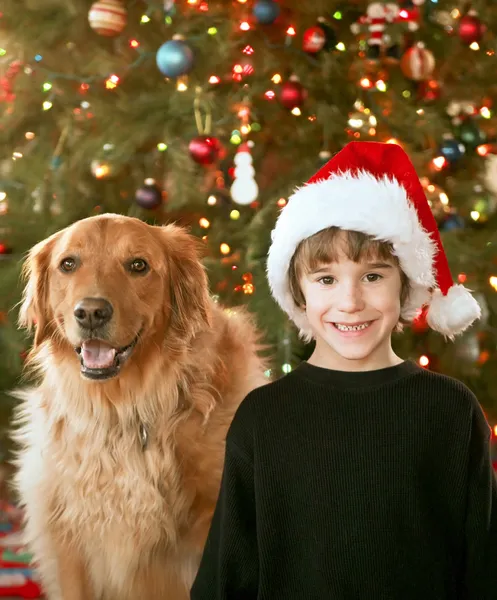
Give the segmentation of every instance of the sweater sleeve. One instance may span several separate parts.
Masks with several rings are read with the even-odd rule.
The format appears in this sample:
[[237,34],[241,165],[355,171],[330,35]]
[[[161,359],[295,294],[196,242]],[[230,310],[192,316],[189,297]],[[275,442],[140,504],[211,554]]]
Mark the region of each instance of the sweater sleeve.
[[466,591],[465,600],[489,600],[497,598],[497,482],[492,466],[490,451],[490,429],[479,405],[474,412],[471,431],[468,482],[469,480],[466,523],[466,568],[465,573]]
[[[256,516],[253,461],[246,451],[242,450],[234,440],[237,431],[240,427],[241,418],[237,415],[228,434],[226,448],[225,461],[219,496],[198,572],[191,591],[190,600],[253,600],[257,599],[258,583],[258,554],[256,528]],[[245,431],[240,438],[248,438]]]

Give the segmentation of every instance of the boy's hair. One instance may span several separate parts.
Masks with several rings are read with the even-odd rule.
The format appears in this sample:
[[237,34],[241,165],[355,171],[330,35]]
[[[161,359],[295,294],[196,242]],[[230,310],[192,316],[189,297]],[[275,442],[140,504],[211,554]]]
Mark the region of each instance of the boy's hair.
[[[322,265],[338,261],[340,255],[344,255],[350,260],[356,262],[363,260],[381,260],[390,261],[400,269],[401,285],[400,303],[402,307],[407,299],[410,291],[409,279],[400,267],[399,261],[393,251],[393,247],[390,243],[374,239],[370,236],[361,232],[341,229],[337,227],[330,227],[319,232],[300,242],[291,260],[288,275],[290,288],[294,302],[301,307],[306,303],[300,284],[302,276],[311,272]],[[399,325],[406,322],[401,319]]]

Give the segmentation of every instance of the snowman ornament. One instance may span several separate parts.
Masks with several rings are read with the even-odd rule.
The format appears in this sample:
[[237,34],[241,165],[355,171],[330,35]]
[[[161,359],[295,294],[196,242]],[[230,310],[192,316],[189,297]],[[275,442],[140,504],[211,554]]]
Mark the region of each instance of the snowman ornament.
[[236,204],[243,205],[249,205],[257,199],[258,195],[258,186],[254,177],[255,170],[252,164],[253,162],[250,150],[253,146],[253,142],[247,142],[240,145],[234,159],[235,167],[233,184],[230,189],[231,198]]

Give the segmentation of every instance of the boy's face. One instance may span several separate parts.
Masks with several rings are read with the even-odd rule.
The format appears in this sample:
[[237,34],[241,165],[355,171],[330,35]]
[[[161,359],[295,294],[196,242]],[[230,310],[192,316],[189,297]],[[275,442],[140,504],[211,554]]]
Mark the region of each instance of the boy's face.
[[319,363],[330,368],[341,370],[370,370],[390,366],[393,354],[391,346],[391,335],[399,320],[400,314],[401,276],[399,268],[391,261],[366,259],[355,263],[343,255],[335,262],[319,267],[301,278],[301,288],[306,301],[306,313],[316,339],[316,348],[314,354]]

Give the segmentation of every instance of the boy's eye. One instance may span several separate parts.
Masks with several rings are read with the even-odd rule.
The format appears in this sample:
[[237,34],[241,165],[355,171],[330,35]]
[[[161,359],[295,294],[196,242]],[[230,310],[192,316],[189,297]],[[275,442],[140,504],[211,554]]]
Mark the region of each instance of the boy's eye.
[[330,276],[323,276],[325,277],[321,277],[318,281],[321,283],[325,285],[330,285],[334,282],[334,278]]
[[382,277],[380,274],[375,273],[371,273],[366,275],[366,280],[369,282],[375,282],[383,278]]

